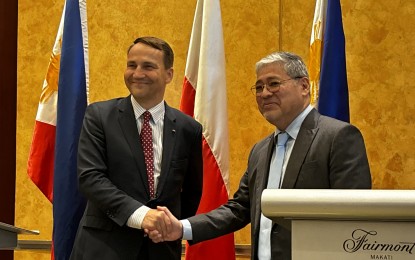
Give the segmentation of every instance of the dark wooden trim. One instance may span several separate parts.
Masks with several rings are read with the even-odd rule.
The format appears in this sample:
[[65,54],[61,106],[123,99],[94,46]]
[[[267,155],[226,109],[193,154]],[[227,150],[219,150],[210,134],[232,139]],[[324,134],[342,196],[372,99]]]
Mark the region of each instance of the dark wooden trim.
[[[44,251],[50,251],[51,247],[51,241],[39,240],[18,240],[18,244],[16,250],[25,250]],[[238,256],[245,256],[249,257],[250,255],[251,249],[251,245],[247,244],[239,244],[235,245],[235,255]],[[182,250],[182,254],[184,254],[185,248],[183,244]]]
[[[16,174],[16,137],[17,93],[17,43],[18,21],[18,1],[0,1],[0,89],[0,146],[1,150],[0,157],[0,222],[2,222],[14,225],[15,213],[15,196]],[[5,260],[13,260],[13,251],[0,251],[0,259]]]

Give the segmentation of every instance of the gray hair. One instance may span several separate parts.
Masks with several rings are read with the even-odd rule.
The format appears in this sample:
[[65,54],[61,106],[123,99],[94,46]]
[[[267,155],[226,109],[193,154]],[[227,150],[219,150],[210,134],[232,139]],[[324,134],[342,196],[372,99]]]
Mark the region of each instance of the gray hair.
[[293,78],[300,77],[309,77],[308,74],[307,68],[303,61],[301,57],[295,54],[287,52],[274,52],[263,58],[256,63],[256,74],[263,66],[273,63],[279,63],[283,65],[284,69],[289,77]]

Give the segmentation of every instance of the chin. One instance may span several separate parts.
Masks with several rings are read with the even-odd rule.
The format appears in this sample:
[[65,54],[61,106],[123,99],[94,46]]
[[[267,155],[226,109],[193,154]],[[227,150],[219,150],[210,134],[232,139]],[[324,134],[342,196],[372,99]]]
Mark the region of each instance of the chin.
[[148,92],[144,89],[136,87],[134,88],[135,87],[129,89],[131,93],[135,96],[142,96],[146,94],[144,93]]
[[143,93],[139,92],[130,92],[133,97],[138,101],[146,97],[145,96]]
[[272,124],[275,124],[276,120],[277,122],[280,117],[281,117],[281,113],[278,111],[267,111],[263,112],[263,115],[266,120]]

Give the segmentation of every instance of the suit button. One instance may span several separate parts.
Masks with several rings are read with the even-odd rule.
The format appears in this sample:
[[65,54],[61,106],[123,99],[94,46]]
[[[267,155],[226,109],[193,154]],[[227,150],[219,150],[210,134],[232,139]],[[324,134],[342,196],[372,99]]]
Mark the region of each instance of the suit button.
[[114,218],[114,216],[110,210],[107,210],[106,213],[107,216],[111,218]]
[[271,231],[272,233],[276,234],[280,233],[281,229],[281,226],[277,224],[273,224]]

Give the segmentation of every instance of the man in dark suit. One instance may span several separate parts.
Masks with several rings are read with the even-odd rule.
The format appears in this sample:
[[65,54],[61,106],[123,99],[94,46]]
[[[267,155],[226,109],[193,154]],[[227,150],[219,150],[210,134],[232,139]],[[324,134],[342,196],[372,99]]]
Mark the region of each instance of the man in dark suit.
[[[252,88],[259,110],[267,121],[276,126],[276,131],[253,146],[249,156],[247,169],[233,198],[226,204],[208,213],[195,216],[179,222],[169,213],[168,208],[159,208],[172,218],[173,232],[165,236],[156,231],[150,232],[150,236],[155,242],[185,238],[192,244],[217,237],[241,229],[251,222],[252,259],[267,260],[271,259],[291,260],[291,230],[271,221],[261,214],[261,193],[266,188],[297,189],[371,189],[371,177],[363,137],[357,128],[347,123],[321,115],[310,104],[310,87],[307,69],[301,58],[295,54],[284,52],[277,52],[265,57],[256,64],[257,81]],[[275,148],[276,139],[285,134],[288,139],[281,154]],[[281,155],[284,159],[278,175],[274,162]]]
[[[164,100],[165,87],[173,78],[173,51],[165,41],[152,37],[143,37],[135,40],[128,50],[126,67],[124,78],[131,95],[127,97],[92,104],[87,108],[79,142],[78,164],[79,188],[88,201],[84,215],[79,225],[71,259],[128,260],[153,260],[166,259],[177,260],[181,258],[181,240],[155,244],[145,234],[144,229],[152,230],[156,229],[165,235],[171,226],[170,221],[165,212],[156,210],[157,205],[167,206],[176,218],[188,218],[196,213],[202,193],[202,155],[201,151],[202,133],[202,126],[192,118],[175,109],[168,106]],[[148,119],[143,118],[147,113]]]

